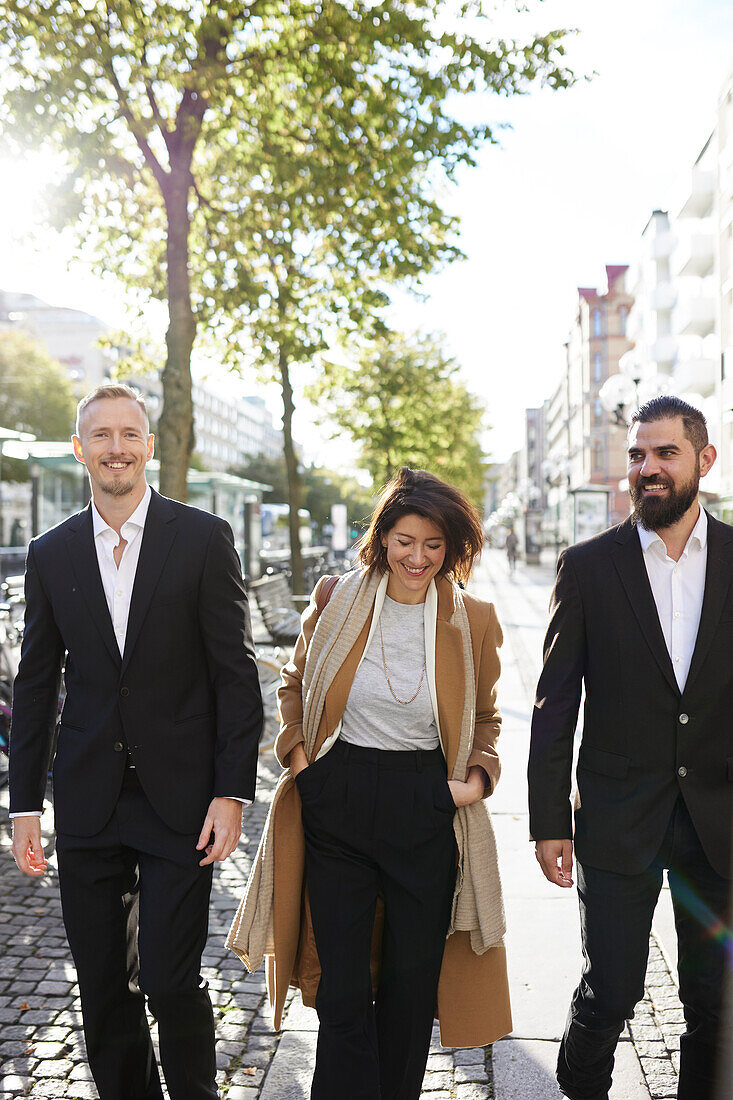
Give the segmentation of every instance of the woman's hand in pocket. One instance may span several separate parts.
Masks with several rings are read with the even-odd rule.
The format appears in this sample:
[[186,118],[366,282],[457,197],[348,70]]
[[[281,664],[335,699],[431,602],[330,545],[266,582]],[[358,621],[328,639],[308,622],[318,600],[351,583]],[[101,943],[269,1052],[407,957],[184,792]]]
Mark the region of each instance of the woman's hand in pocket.
[[476,765],[470,769],[466,781],[450,780],[448,785],[457,808],[458,807],[471,804],[483,798],[485,792],[486,774],[482,768]]
[[309,766],[302,742],[299,742],[290,752],[288,760],[288,764],[291,774],[295,778],[302,771]]

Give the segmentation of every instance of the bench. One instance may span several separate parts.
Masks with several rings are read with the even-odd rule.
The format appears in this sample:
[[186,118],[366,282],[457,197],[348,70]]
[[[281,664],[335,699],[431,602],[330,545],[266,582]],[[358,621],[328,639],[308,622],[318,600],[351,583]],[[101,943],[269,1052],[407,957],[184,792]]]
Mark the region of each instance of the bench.
[[276,645],[291,645],[295,643],[300,631],[300,615],[294,604],[286,577],[280,573],[265,576],[248,584],[248,591],[253,594],[265,627]]

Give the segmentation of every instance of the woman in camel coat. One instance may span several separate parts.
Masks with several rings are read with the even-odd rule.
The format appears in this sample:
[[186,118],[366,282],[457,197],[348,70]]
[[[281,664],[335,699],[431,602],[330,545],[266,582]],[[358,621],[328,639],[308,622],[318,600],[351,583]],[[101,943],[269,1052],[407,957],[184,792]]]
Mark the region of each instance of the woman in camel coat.
[[321,1020],[312,1100],[418,1100],[429,1046],[433,1015],[437,1011],[444,1045],[469,1046],[489,1044],[511,1030],[503,937],[504,919],[493,832],[485,800],[498,780],[500,767],[495,748],[500,722],[496,701],[501,633],[493,606],[468,595],[452,579],[465,580],[483,541],[478,515],[463,495],[427,472],[403,469],[385,490],[361,545],[362,570],[317,584],[280,691],[281,727],[275,751],[284,767],[246,893],[227,942],[252,970],[268,955],[268,985],[278,1027],[288,986],[300,986],[305,1004],[315,1004]]

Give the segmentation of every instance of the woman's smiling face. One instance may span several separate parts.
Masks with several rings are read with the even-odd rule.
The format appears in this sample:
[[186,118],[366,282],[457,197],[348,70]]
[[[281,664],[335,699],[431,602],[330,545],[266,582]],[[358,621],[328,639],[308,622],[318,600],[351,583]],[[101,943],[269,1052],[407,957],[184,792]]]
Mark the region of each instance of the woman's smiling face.
[[409,514],[402,517],[382,539],[382,544],[386,549],[387,562],[390,574],[386,593],[397,602],[413,604],[424,602],[429,584],[440,571],[445,560],[446,544],[442,530],[431,521],[417,514]]

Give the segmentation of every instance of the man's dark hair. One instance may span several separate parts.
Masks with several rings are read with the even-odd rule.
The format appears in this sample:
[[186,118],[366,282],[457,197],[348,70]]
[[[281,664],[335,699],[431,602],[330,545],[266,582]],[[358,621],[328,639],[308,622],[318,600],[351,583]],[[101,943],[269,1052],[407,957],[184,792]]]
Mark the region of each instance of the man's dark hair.
[[629,429],[636,423],[652,423],[660,420],[680,417],[683,422],[684,433],[698,455],[709,442],[705,416],[701,411],[678,397],[670,395],[661,395],[642,404],[631,416]]

